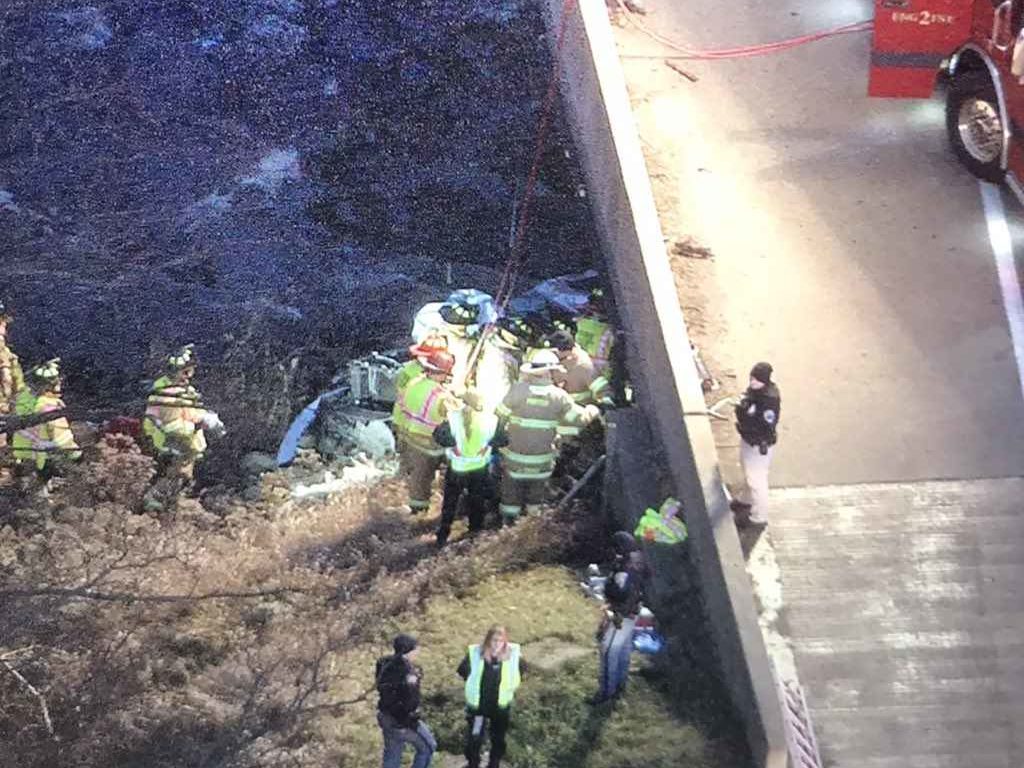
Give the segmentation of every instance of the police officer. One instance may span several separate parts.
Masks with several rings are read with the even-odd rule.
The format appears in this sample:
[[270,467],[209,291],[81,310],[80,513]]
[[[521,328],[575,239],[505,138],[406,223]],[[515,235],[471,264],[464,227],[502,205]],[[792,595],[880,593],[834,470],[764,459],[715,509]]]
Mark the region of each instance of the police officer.
[[774,446],[777,440],[777,426],[780,414],[781,399],[778,387],[771,379],[773,368],[768,362],[759,362],[751,369],[748,389],[735,409],[736,427],[741,437],[740,460],[744,475],[744,488],[730,506],[738,515],[737,520],[741,527],[751,526],[764,527],[767,523],[769,487],[768,476]]

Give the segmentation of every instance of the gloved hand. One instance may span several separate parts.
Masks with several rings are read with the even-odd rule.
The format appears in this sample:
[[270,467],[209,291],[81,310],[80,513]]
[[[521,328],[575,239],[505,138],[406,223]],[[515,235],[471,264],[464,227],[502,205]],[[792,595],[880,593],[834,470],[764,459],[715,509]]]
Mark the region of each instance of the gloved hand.
[[217,437],[221,437],[226,434],[226,429],[223,423],[217,414],[209,410],[204,416],[201,423],[204,430]]
[[761,441],[758,447],[760,455],[765,456],[768,454],[768,445],[766,441]]

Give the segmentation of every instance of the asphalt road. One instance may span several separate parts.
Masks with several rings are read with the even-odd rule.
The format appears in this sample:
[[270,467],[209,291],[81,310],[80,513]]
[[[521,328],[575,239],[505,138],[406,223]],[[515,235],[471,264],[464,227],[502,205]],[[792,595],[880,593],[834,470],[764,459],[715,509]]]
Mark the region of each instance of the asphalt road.
[[[714,253],[718,279],[724,290],[725,343],[739,370],[762,358],[774,363],[784,397],[780,444],[773,469],[773,485],[785,486],[1018,476],[1024,469],[1024,401],[977,182],[961,168],[945,144],[942,102],[878,100],[866,98],[869,33],[827,40],[758,59],[679,63],[699,77],[697,84],[676,76],[671,93],[650,91],[640,109],[661,110],[660,134],[687,138],[680,165],[680,204],[686,224]],[[728,4],[651,0],[644,22],[664,35],[705,49],[771,41],[872,17],[871,3],[792,0],[780,6],[749,0]],[[630,32],[620,37],[621,54],[665,52],[658,44]],[[634,81],[648,67],[665,69],[660,62],[625,59],[626,74]]]
[[[870,100],[866,96],[870,34],[842,36],[758,59],[678,62],[697,82],[667,69],[661,59],[628,58],[666,50],[630,29],[617,35],[641,135],[650,153],[662,220],[672,238],[692,232],[715,256],[702,276],[714,282],[701,323],[719,364],[743,374],[759,358],[773,362],[784,397],[779,442],[772,472],[773,490],[767,546],[778,566],[782,606],[776,629],[788,636],[827,766],[835,768],[1016,768],[1024,763],[1019,638],[1024,635],[1023,557],[1024,399],[1007,307],[1019,299],[1024,214],[1009,193],[987,190],[959,166],[946,144],[942,101]],[[646,25],[695,47],[716,48],[770,41],[871,18],[873,5],[865,0],[709,3],[650,0]],[[1010,237],[1001,282],[992,229],[983,196],[1005,208]],[[725,474],[735,478],[735,436],[726,425],[717,433]],[[700,286],[681,286],[684,307]],[[752,556],[755,579],[763,551]]]

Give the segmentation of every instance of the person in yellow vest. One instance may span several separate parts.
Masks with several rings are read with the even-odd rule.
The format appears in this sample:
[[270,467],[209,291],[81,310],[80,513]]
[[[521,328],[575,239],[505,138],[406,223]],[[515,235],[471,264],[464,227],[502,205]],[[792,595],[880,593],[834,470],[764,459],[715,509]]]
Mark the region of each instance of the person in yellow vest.
[[[11,312],[4,302],[0,299],[0,416],[5,416],[14,412],[16,399],[19,393],[25,386],[24,376],[18,357],[9,347],[7,341],[7,333],[9,324],[13,316]],[[7,440],[6,432],[0,431],[0,451],[4,450]]]
[[444,449],[434,441],[434,431],[447,418],[448,412],[453,406],[453,397],[446,386],[456,362],[451,353],[438,349],[420,362],[425,372],[414,379],[406,386],[396,402],[400,410],[404,433],[403,448],[400,456],[403,474],[407,477],[408,491],[408,504],[411,514],[417,514],[429,507],[431,489],[436,472],[443,459]]
[[167,358],[167,373],[153,383],[148,397],[142,428],[158,461],[158,476],[144,503],[147,510],[161,511],[193,482],[195,466],[203,457],[207,449],[206,431],[222,436],[225,428],[216,413],[205,408],[201,396],[192,383],[196,370],[196,362],[193,345],[189,344]]
[[490,732],[490,751],[487,768],[498,768],[506,750],[506,738],[514,696],[521,682],[521,675],[528,672],[528,666],[522,658],[520,645],[509,642],[507,630],[501,626],[492,626],[487,632],[481,645],[470,645],[456,672],[465,680],[464,690],[466,701],[467,727],[465,754],[469,768],[479,768],[481,749],[486,729]]
[[[61,417],[15,432],[12,442],[12,453],[21,473],[34,472],[45,490],[52,475],[58,473],[67,463],[81,459],[81,453],[66,417]],[[54,358],[30,371],[25,387],[20,390],[16,400],[15,414],[19,416],[29,416],[61,410],[66,407],[61,395],[60,359]]]
[[607,320],[604,301],[604,293],[602,289],[596,288],[591,291],[587,312],[575,319],[576,330],[575,341],[590,356],[597,374],[610,376],[609,368],[613,350],[615,337],[614,329]]
[[481,397],[472,389],[463,395],[461,407],[452,409],[445,420],[434,432],[434,442],[444,447],[448,466],[445,476],[440,526],[437,532],[437,543],[440,548],[446,544],[461,501],[465,504],[470,534],[482,530],[488,504],[494,497],[492,466],[492,448],[504,445],[506,441],[496,416],[483,409]]
[[552,375],[561,369],[557,356],[551,350],[541,350],[521,366],[520,379],[510,390],[496,411],[508,439],[508,444],[500,450],[502,461],[502,478],[499,508],[504,522],[511,525],[525,511],[534,512],[544,500],[548,481],[553,471],[556,458],[554,445],[558,426],[584,426],[598,415],[597,407],[576,405],[567,392],[553,384]]
[[425,371],[423,361],[436,351],[447,351],[447,338],[438,334],[430,334],[420,342],[409,347],[410,360],[403,365],[395,380],[396,399],[393,405],[391,424],[395,437],[397,453],[402,454],[406,423],[400,404],[402,394],[411,382],[420,377]]

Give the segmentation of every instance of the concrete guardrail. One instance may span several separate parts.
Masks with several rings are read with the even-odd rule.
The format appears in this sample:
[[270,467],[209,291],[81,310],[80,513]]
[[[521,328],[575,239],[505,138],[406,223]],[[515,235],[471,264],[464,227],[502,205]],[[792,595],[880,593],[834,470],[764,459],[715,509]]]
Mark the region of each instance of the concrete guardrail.
[[[564,16],[565,29],[561,52],[561,95],[584,172],[590,204],[611,277],[617,307],[626,338],[626,365],[652,436],[664,458],[674,494],[683,502],[700,592],[718,654],[719,672],[744,728],[755,766],[783,768],[787,762],[782,712],[765,643],[760,632],[749,577],[720,477],[717,453],[666,252],[652,192],[604,0],[540,0],[553,53]],[[627,440],[610,440],[610,451],[632,451]]]

